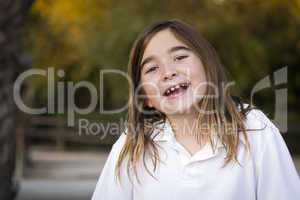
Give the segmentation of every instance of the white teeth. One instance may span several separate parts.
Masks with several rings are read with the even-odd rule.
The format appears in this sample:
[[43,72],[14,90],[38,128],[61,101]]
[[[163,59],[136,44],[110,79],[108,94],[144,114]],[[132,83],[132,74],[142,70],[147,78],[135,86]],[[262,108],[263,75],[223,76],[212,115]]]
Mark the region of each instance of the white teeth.
[[188,85],[188,83],[183,83],[179,84],[175,86],[173,86],[170,88],[165,92],[166,94],[167,95],[176,89],[179,89],[181,87],[187,87]]

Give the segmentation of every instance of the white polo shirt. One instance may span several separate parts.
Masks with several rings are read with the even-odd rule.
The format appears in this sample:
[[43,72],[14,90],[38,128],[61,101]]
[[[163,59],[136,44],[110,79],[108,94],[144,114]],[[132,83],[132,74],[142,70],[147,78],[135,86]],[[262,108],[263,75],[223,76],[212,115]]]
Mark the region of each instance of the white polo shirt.
[[[114,171],[119,154],[126,138],[126,134],[122,134],[112,148],[98,181],[93,195],[92,200],[199,200],[241,200],[300,200],[300,180],[286,145],[279,131],[269,119],[260,110],[252,110],[247,114],[246,127],[249,129],[263,129],[255,131],[248,131],[248,136],[251,154],[247,154],[243,137],[241,137],[237,157],[240,165],[235,162],[232,162],[222,168],[226,154],[225,149],[219,140],[215,140],[217,149],[214,153],[209,143],[192,156],[188,152],[181,144],[176,141],[173,131],[168,120],[164,125],[158,135],[154,140],[160,145],[159,152],[162,161],[154,173],[155,179],[147,173],[142,164],[138,169],[138,173],[140,180],[140,185],[134,177],[132,184],[127,175],[125,164],[121,167],[121,185],[115,178]],[[152,165],[148,158],[146,158],[147,166],[152,170]]]

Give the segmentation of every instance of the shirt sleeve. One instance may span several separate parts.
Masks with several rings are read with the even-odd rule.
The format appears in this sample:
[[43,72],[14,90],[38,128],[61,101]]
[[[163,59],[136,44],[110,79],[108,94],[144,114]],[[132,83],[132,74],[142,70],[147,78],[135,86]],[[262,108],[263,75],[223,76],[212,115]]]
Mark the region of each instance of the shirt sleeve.
[[97,183],[92,197],[92,200],[132,200],[132,185],[128,177],[125,169],[121,167],[121,182],[119,182],[115,175],[115,167],[122,147],[125,140],[126,135],[122,134],[115,144],[113,146],[111,151],[110,152]]
[[300,200],[300,182],[299,177],[290,154],[288,149],[278,129],[272,122],[268,120],[269,121],[264,131],[262,132],[263,136],[261,152],[258,152],[260,156],[258,165],[257,196],[257,200],[274,200],[272,199],[281,200]]

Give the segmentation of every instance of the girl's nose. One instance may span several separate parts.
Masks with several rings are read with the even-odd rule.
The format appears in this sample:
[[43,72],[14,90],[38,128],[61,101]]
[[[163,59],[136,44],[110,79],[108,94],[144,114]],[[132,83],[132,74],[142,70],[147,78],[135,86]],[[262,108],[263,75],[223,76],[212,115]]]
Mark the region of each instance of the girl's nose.
[[165,81],[169,79],[170,80],[174,78],[176,75],[177,77],[177,71],[176,73],[175,69],[167,69],[169,70],[165,70],[163,76],[163,80]]
[[165,59],[167,60],[163,60],[161,64],[162,72],[161,70],[162,74],[161,73],[163,81],[165,81],[169,79],[170,80],[177,76],[178,75],[175,67],[171,60]]

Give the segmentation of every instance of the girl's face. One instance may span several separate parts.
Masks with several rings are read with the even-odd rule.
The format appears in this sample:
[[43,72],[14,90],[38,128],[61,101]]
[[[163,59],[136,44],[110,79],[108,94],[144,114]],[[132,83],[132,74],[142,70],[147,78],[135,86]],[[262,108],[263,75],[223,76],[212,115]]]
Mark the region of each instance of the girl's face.
[[199,57],[187,45],[176,38],[170,30],[166,29],[155,34],[148,44],[144,52],[141,64],[141,86],[144,90],[146,94],[146,99],[147,105],[156,109],[166,114],[188,113],[192,111],[192,107],[197,105],[197,104],[206,90],[206,78],[203,65]]

